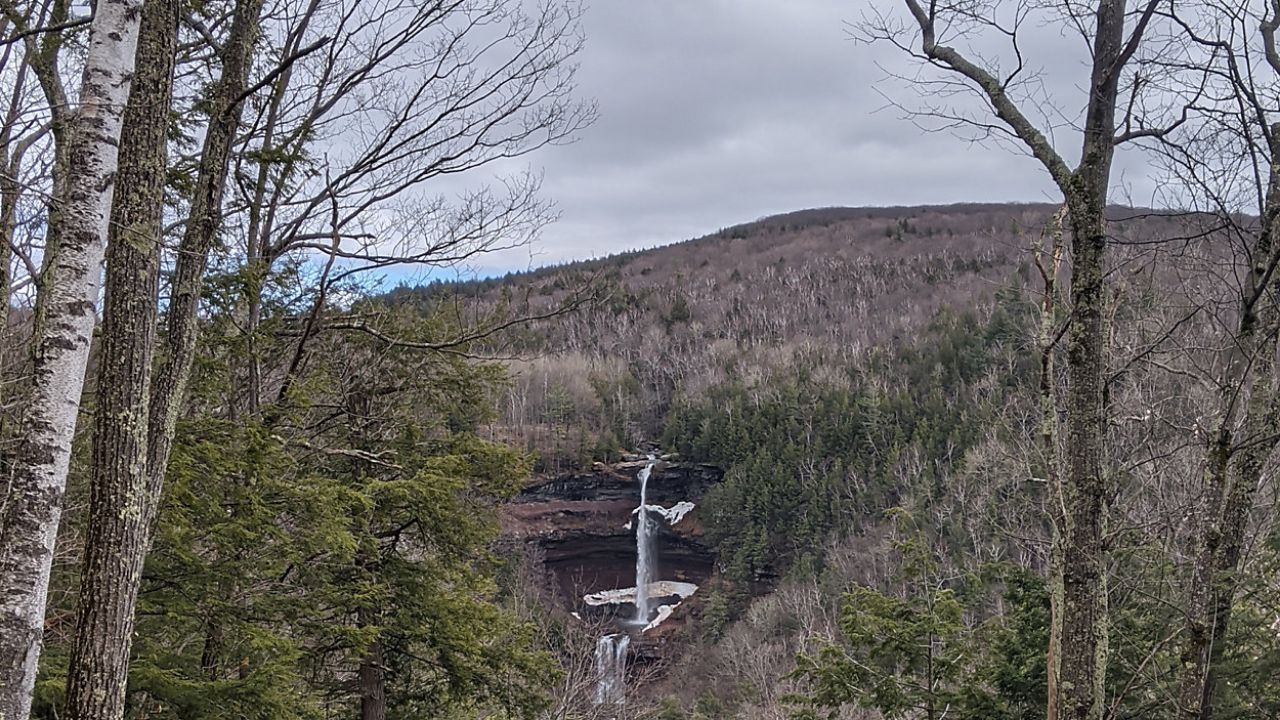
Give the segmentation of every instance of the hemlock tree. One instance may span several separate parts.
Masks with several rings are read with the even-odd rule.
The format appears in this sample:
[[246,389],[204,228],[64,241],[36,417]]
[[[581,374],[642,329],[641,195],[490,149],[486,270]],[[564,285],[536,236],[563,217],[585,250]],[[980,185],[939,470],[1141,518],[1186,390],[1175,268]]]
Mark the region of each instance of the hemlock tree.
[[[317,0],[267,17],[259,54],[282,59],[282,67],[250,85],[256,96],[230,158],[225,234],[192,246],[178,258],[196,258],[177,268],[174,297],[184,302],[181,329],[191,328],[188,297],[199,298],[198,272],[207,257],[221,272],[238,273],[244,292],[238,300],[246,317],[238,333],[251,352],[238,362],[242,389],[233,399],[236,413],[275,412],[263,407],[286,397],[291,384],[285,377],[263,375],[261,352],[280,331],[298,337],[293,366],[305,364],[312,339],[338,329],[378,333],[376,318],[331,321],[305,309],[286,327],[262,325],[273,282],[290,275],[301,261],[320,260],[310,288],[299,288],[312,308],[322,308],[332,287],[397,266],[450,267],[494,251],[526,245],[554,214],[538,197],[539,179],[528,172],[453,193],[437,187],[445,178],[476,177],[474,172],[570,139],[594,117],[594,106],[574,99],[576,56],[582,44],[579,3],[569,0],[530,5],[510,0],[411,2],[403,0]],[[213,240],[235,238],[223,254],[210,256]]]
[[[1071,236],[1070,319],[1066,335],[1068,385],[1062,398],[1066,409],[1065,455],[1062,469],[1062,552],[1060,565],[1062,600],[1054,609],[1055,634],[1061,638],[1054,685],[1058,694],[1049,698],[1049,712],[1061,720],[1101,720],[1107,659],[1107,551],[1103,540],[1111,493],[1107,478],[1105,440],[1108,415],[1104,406],[1107,296],[1105,277],[1108,239],[1106,215],[1115,147],[1122,142],[1159,135],[1152,117],[1130,115],[1118,118],[1117,103],[1130,64],[1141,45],[1157,9],[1158,0],[1144,0],[1134,12],[1121,0],[1099,0],[1089,9],[1071,3],[1062,9],[1067,27],[1076,29],[1090,46],[1088,88],[1080,133],[1080,158],[1073,166],[1024,107],[1028,100],[1018,93],[1025,69],[1017,41],[1033,6],[996,0],[975,3],[903,0],[911,19],[911,30],[878,14],[859,26],[865,40],[888,43],[909,52],[913,58],[957,79],[976,93],[993,119],[958,116],[947,111],[928,111],[946,122],[976,127],[985,134],[997,133],[1017,143],[1046,169],[1062,196],[1066,211],[1065,226]],[[1004,70],[997,64],[984,65],[980,55],[957,44],[984,32],[1011,40],[1016,63]],[[1145,103],[1129,103],[1130,113],[1147,109]],[[937,81],[955,88],[955,79]]]
[[843,717],[845,707],[856,706],[880,713],[886,718],[986,720],[1023,720],[1042,717],[1047,675],[1045,656],[1040,651],[1048,630],[1048,594],[1042,580],[1032,572],[1000,563],[981,566],[970,572],[943,569],[946,558],[943,543],[902,508],[889,511],[896,539],[887,555],[892,566],[891,589],[859,585],[841,597],[838,616],[839,637],[821,639],[816,652],[800,653],[794,677],[807,681],[807,692],[791,698],[802,718]]
[[903,587],[901,594],[888,594],[872,587],[856,587],[841,598],[839,619],[842,644],[830,643],[816,657],[800,656],[797,673],[810,681],[814,695],[803,700],[810,710],[803,716],[817,718],[816,710],[827,709],[834,718],[841,707],[849,703],[880,712],[886,718],[915,718],[938,720],[958,712],[975,649],[972,629],[963,622],[966,609],[956,594],[955,582],[942,575],[928,538],[907,511],[900,509],[890,511],[895,528],[904,535],[892,545],[899,567],[894,580]]
[[[528,468],[524,458],[475,434],[492,412],[494,384],[503,382],[499,367],[387,346],[368,336],[336,334],[319,339],[319,360],[298,381],[291,410],[270,426],[254,418],[219,418],[208,412],[204,402],[219,406],[230,391],[231,374],[208,354],[196,389],[200,416],[181,422],[154,551],[148,559],[139,606],[138,639],[129,680],[129,707],[159,718],[310,717],[336,713],[372,718],[474,716],[484,710],[527,718],[543,705],[542,690],[553,681],[554,661],[536,648],[530,628],[496,605],[492,543],[497,529],[495,503],[517,489]],[[401,337],[416,337],[431,324],[404,317],[395,327]],[[61,707],[43,706],[43,716],[62,715]],[[289,356],[273,352],[276,362],[286,363]],[[58,685],[53,668],[46,682]]]
[[65,164],[55,198],[57,221],[51,217],[47,232],[57,237],[57,251],[45,259],[51,277],[43,278],[42,301],[47,316],[37,326],[33,384],[23,423],[23,438],[16,457],[0,523],[0,673],[6,680],[0,687],[0,718],[22,720],[28,716],[42,639],[47,588],[92,333],[117,160],[122,114],[129,89],[142,5],[141,0],[98,3],[93,20],[77,106],[60,129],[65,150],[57,159]]

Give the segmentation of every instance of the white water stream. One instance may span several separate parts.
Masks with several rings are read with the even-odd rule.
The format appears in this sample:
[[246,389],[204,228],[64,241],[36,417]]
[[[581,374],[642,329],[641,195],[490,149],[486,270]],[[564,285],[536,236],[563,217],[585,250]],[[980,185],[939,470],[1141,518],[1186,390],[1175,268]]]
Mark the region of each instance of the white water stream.
[[604,635],[598,640],[595,653],[595,667],[598,680],[596,690],[595,704],[599,705],[606,704],[621,705],[625,703],[625,679],[626,659],[630,638],[626,633]]
[[657,458],[650,454],[646,466],[637,474],[640,485],[640,501],[636,515],[636,542],[637,546],[635,603],[636,613],[634,622],[643,627],[650,622],[650,588],[654,575],[652,532],[652,524],[647,508],[647,483]]
[[[690,583],[670,582],[655,583],[656,566],[653,542],[654,527],[651,512],[657,512],[672,524],[678,523],[695,505],[683,501],[670,509],[659,507],[650,508],[647,503],[647,484],[657,460],[654,454],[649,454],[647,463],[637,476],[640,486],[639,504],[635,512],[636,546],[636,583],[634,588],[604,591],[583,596],[589,606],[633,601],[636,613],[628,625],[644,633],[669,617],[679,601],[658,607],[658,619],[651,618],[654,611],[651,600],[654,589],[658,590],[658,598],[666,598],[676,594],[681,601],[696,591],[697,586]],[[625,703],[625,678],[627,654],[631,637],[626,633],[604,635],[598,640],[595,652],[595,666],[597,681],[595,703],[621,705]]]

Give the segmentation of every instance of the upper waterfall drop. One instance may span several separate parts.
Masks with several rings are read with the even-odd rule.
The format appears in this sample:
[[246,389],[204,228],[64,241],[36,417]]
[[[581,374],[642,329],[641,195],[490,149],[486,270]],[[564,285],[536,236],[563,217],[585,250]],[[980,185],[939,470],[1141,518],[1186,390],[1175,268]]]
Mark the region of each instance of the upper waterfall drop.
[[640,498],[636,516],[636,538],[637,548],[635,604],[636,611],[634,622],[643,627],[650,623],[650,585],[653,581],[654,573],[653,551],[651,535],[652,525],[647,508],[647,484],[657,459],[653,453],[647,454],[648,462],[636,477],[640,483]]

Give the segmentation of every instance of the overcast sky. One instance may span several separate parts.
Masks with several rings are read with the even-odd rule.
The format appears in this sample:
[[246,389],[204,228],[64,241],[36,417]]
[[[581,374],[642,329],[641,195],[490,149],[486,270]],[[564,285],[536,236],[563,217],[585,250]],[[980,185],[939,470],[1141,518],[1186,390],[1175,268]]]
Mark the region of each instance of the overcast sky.
[[[1034,160],[1006,149],[968,143],[951,134],[923,132],[886,103],[886,95],[907,103],[918,102],[904,82],[885,77],[887,72],[910,73],[912,66],[891,49],[851,40],[848,22],[860,18],[867,2],[852,0],[594,0],[585,17],[586,48],[580,57],[580,94],[598,101],[600,117],[574,144],[547,149],[533,157],[533,166],[545,173],[544,194],[557,204],[563,216],[534,248],[494,259],[488,270],[515,269],[676,242],[770,214],[818,206],[939,204],[972,201],[1045,201],[1057,198],[1045,173]],[[1043,26],[1035,30],[1033,51],[1049,91],[1074,107],[1071,96],[1085,75],[1077,52],[1080,41]],[[1122,156],[1118,170],[1139,204],[1151,203],[1146,180]],[[897,12],[896,2],[880,0],[884,8]],[[1078,145],[1074,136],[1063,136],[1064,145]]]

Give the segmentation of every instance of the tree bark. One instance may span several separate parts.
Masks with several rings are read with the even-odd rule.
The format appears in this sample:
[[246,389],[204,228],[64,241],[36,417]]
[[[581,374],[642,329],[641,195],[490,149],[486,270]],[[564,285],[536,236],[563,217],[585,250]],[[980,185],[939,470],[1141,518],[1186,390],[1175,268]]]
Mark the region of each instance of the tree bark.
[[[374,629],[378,633],[363,651],[357,671],[359,686],[361,720],[386,720],[387,708],[385,659],[381,636],[379,608],[372,606],[373,600],[366,598],[356,612],[357,626],[363,630]],[[377,575],[378,562],[362,550],[356,557],[356,568],[360,576],[373,580]],[[357,446],[365,443],[358,441]]]
[[93,328],[103,249],[116,168],[122,111],[128,94],[142,4],[141,0],[99,2],[92,22],[78,108],[70,124],[65,201],[61,209],[61,238],[52,281],[42,287],[47,314],[37,339],[32,390],[23,423],[23,436],[3,510],[0,531],[0,678],[0,716],[6,720],[28,719],[41,645],[48,582]]
[[[1181,652],[1182,670],[1179,691],[1179,720],[1210,720],[1215,683],[1214,667],[1222,656],[1231,613],[1249,511],[1266,462],[1275,447],[1280,420],[1275,374],[1280,315],[1276,297],[1280,289],[1280,249],[1275,241],[1280,234],[1280,166],[1273,160],[1267,182],[1267,194],[1258,234],[1249,255],[1255,260],[1241,305],[1237,327],[1229,347],[1220,386],[1220,408],[1214,435],[1206,456],[1206,481],[1198,509],[1197,542],[1186,589],[1186,615]],[[1242,420],[1233,432],[1238,404],[1247,386],[1249,390]],[[1280,157],[1280,139],[1275,139],[1280,126],[1272,127],[1271,157]]]
[[177,0],[150,0],[143,8],[133,82],[125,112],[120,144],[119,189],[114,198],[107,251],[106,282],[98,371],[88,523],[76,626],[67,677],[67,714],[75,720],[118,720],[123,717],[135,610],[145,556],[150,546],[150,528],[158,506],[160,487],[147,473],[148,405],[156,324],[158,281],[167,154],[166,145],[177,43],[178,9]]
[[1198,545],[1188,577],[1186,615],[1181,653],[1182,669],[1179,692],[1179,719],[1184,720],[1210,720],[1213,696],[1216,688],[1215,668],[1222,658],[1238,580],[1238,573],[1253,495],[1261,480],[1264,464],[1275,447],[1274,437],[1280,424],[1275,380],[1276,322],[1268,319],[1266,337],[1253,364],[1254,377],[1251,394],[1239,437],[1247,446],[1237,451],[1232,448],[1232,435],[1224,430],[1219,432],[1206,461],[1210,466],[1200,513]]
[[1056,720],[1059,706],[1059,679],[1062,631],[1060,620],[1063,597],[1062,565],[1064,518],[1062,485],[1059,457],[1057,373],[1055,367],[1057,279],[1060,272],[1063,249],[1062,241],[1065,206],[1051,222],[1048,231],[1049,249],[1039,251],[1036,260],[1043,282],[1038,348],[1040,353],[1040,440],[1045,466],[1045,479],[1048,493],[1047,512],[1052,524],[1049,577],[1051,619],[1046,661],[1046,716],[1048,720]]
[[1080,164],[1063,188],[1072,229],[1071,318],[1068,334],[1068,363],[1066,459],[1061,616],[1061,646],[1058,717],[1062,720],[1100,720],[1103,716],[1108,643],[1108,610],[1105,533],[1111,493],[1105,470],[1106,409],[1104,405],[1106,332],[1103,319],[1108,297],[1104,278],[1107,241],[1105,216],[1115,142],[1117,97],[1121,73],[1155,6],[1152,2],[1126,44],[1126,3],[1122,0],[1099,0],[1096,13],[1091,80]]
[[[42,90],[50,117],[50,130],[53,136],[54,161],[51,171],[51,194],[47,206],[41,267],[34,281],[35,297],[27,362],[34,366],[40,351],[40,343],[46,327],[50,294],[47,290],[53,285],[63,230],[63,211],[67,201],[70,144],[79,116],[69,103],[63,84],[63,74],[59,66],[60,52],[65,40],[63,33],[52,32],[28,35],[24,42],[26,49],[23,62],[31,68]],[[47,27],[61,25],[70,20],[70,1],[54,0],[38,13],[23,16],[14,14],[17,8],[4,0],[0,0],[0,5],[16,26],[30,31],[32,21]],[[109,213],[109,201],[101,212]]]
[[214,614],[206,619],[205,626],[205,636],[201,654],[200,668],[204,677],[211,681],[219,679],[221,664],[221,656],[224,645],[224,637],[222,629],[221,619],[218,615]]
[[1063,720],[1101,720],[1107,639],[1107,601],[1104,534],[1109,495],[1103,471],[1103,444],[1106,427],[1102,396],[1104,351],[1103,316],[1105,303],[1104,262],[1106,244],[1100,204],[1088,199],[1072,204],[1073,239],[1071,296],[1073,317],[1069,326],[1066,459],[1067,471],[1064,486],[1064,533],[1061,557],[1062,595],[1060,626],[1059,717]]
[[263,0],[237,0],[229,34],[221,53],[222,71],[211,105],[213,111],[205,138],[191,211],[180,245],[173,278],[165,341],[166,355],[155,377],[151,398],[147,471],[155,488],[162,486],[178,418],[194,359],[198,334],[197,312],[207,258],[221,226],[223,195],[226,183],[232,142],[239,126],[251,57]]
[[387,706],[384,659],[380,642],[375,642],[367,650],[361,661],[358,673],[359,677],[361,706],[361,720],[386,720]]
[[[13,255],[11,248],[15,239],[17,208],[22,189],[19,184],[23,151],[22,144],[13,135],[22,110],[21,99],[30,65],[24,59],[17,70],[11,90],[12,94],[0,131],[0,348],[8,348],[6,339],[11,311],[11,294],[12,280],[10,269]],[[0,404],[4,402],[5,393],[2,373],[0,376]],[[4,371],[3,358],[0,354],[0,374]],[[0,438],[4,428],[0,427]]]
[[1181,653],[1182,672],[1179,690],[1178,717],[1182,720],[1195,720],[1199,718],[1204,704],[1211,638],[1212,615],[1210,610],[1215,559],[1218,555],[1222,529],[1221,518],[1223,494],[1229,481],[1232,434],[1227,426],[1228,418],[1219,417],[1206,453],[1204,476],[1204,490],[1196,520],[1198,546],[1188,575],[1187,594]]
[[[1227,494],[1222,514],[1222,532],[1214,562],[1211,611],[1211,627],[1200,720],[1211,720],[1213,699],[1216,688],[1216,670],[1223,655],[1232,612],[1249,513],[1255,492],[1261,481],[1265,462],[1276,446],[1275,438],[1280,425],[1280,411],[1275,374],[1276,335],[1280,330],[1280,322],[1274,306],[1267,311],[1271,316],[1266,323],[1269,342],[1264,352],[1253,389],[1245,426],[1254,432],[1245,432],[1246,442],[1252,443],[1237,455],[1234,469],[1235,477]],[[1261,442],[1264,437],[1274,438],[1267,442]]]
[[1146,1],[1127,40],[1125,0],[1097,0],[1093,30],[1092,66],[1080,161],[1074,171],[1008,93],[1008,83],[939,40],[938,5],[904,0],[921,32],[921,48],[927,59],[964,77],[984,94],[994,114],[1046,169],[1063,194],[1072,233],[1071,316],[1068,332],[1066,409],[1068,413],[1063,478],[1061,569],[1061,603],[1055,603],[1053,627],[1060,629],[1055,655],[1058,671],[1053,696],[1058,720],[1102,720],[1108,642],[1105,532],[1110,492],[1105,473],[1106,410],[1104,405],[1106,333],[1103,320],[1106,303],[1105,265],[1107,241],[1105,215],[1116,134],[1116,104],[1121,73],[1136,49],[1156,8],[1157,0]]

